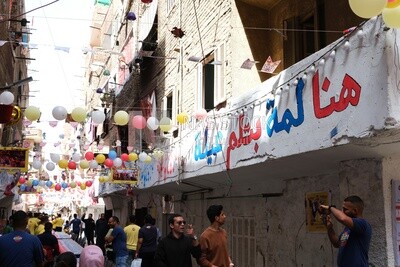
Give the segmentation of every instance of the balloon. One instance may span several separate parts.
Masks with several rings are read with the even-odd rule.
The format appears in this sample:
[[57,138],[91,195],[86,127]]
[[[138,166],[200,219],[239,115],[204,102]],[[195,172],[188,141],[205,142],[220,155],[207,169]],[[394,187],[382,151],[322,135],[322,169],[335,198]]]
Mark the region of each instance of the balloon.
[[52,182],[50,181],[46,181],[46,186],[50,188],[52,186]]
[[152,159],[149,155],[147,155],[144,161],[146,163],[151,163]]
[[49,171],[53,171],[55,168],[55,164],[52,162],[48,162],[46,165],[46,169]]
[[40,169],[42,165],[40,161],[38,160],[34,160],[32,163],[32,167],[35,169],[39,170]]
[[83,108],[79,107],[72,109],[71,115],[72,119],[76,122],[84,122],[86,118],[86,110]]
[[197,120],[202,120],[206,118],[207,116],[207,112],[206,110],[202,108],[203,109],[198,109],[200,110],[196,111],[195,115],[194,115]]
[[0,104],[7,105],[11,105],[14,101],[14,95],[9,91],[3,91],[0,95]]
[[144,152],[141,152],[139,155],[139,160],[143,162],[146,160],[147,156],[148,155]]
[[81,160],[79,164],[80,168],[85,169],[89,168],[89,162],[86,160]]
[[91,160],[89,163],[89,167],[92,169],[97,169],[98,165],[97,161],[95,160]]
[[128,155],[129,161],[136,161],[138,159],[138,155],[135,153],[131,153]]
[[135,115],[137,116],[134,116],[132,120],[132,125],[133,123],[134,128],[139,129],[143,129],[145,128],[147,123],[145,118],[144,117],[140,115]]
[[105,159],[106,159],[104,155],[105,154],[98,154],[95,159],[98,164],[100,164],[104,163]]
[[115,123],[120,126],[126,125],[129,121],[129,114],[125,111],[119,111],[115,113],[114,118]]
[[68,184],[65,182],[64,181],[61,185],[61,187],[65,189],[66,188],[68,187]]
[[64,159],[62,159],[58,162],[58,166],[62,169],[66,169],[68,166],[68,161]]
[[120,157],[122,161],[129,161],[129,155],[125,153],[121,154],[121,157]]
[[53,108],[52,113],[53,117],[57,120],[62,121],[60,120],[65,120],[67,117],[68,113],[65,107],[59,106],[57,106]]
[[349,4],[352,11],[358,16],[362,18],[371,18],[378,15],[378,14],[382,12],[383,8],[386,6],[387,0],[349,0]]
[[68,164],[68,168],[72,170],[75,170],[76,168],[76,162],[72,161],[69,161]]
[[29,179],[26,183],[27,186],[31,187],[32,185],[33,180],[31,179]]
[[182,112],[177,115],[177,119],[178,123],[183,124],[187,123],[189,119],[189,117],[187,113]]
[[70,184],[70,188],[75,188],[77,186],[76,182],[72,181]]
[[94,153],[90,151],[89,151],[85,153],[85,159],[89,161],[92,160],[93,160],[94,156]]
[[89,187],[92,185],[92,181],[89,180],[85,182],[85,184],[88,188]]
[[39,181],[35,179],[35,180],[32,181],[32,186],[38,186],[39,185]]
[[81,183],[80,186],[81,189],[84,190],[86,189],[86,184],[85,183]]
[[164,132],[168,132],[172,127],[171,123],[171,119],[167,117],[163,117],[160,121],[160,126],[159,126],[162,131]]
[[54,163],[58,163],[60,160],[60,156],[59,154],[51,153],[50,154],[50,158]]
[[108,160],[107,158],[104,162],[104,165],[109,168],[111,168],[113,165],[113,160],[112,160],[108,158]]
[[[382,16],[383,20],[388,27],[395,28],[400,28],[400,6],[396,6],[392,8],[387,8],[389,7],[389,3],[386,9],[385,7],[382,12]],[[400,1],[396,1],[399,2],[400,5]]]
[[113,165],[117,168],[121,167],[122,166],[122,162],[121,158],[115,158],[113,161]]
[[116,157],[117,159],[117,155],[116,151],[112,150],[110,150],[108,154],[108,158],[112,159],[113,161]]
[[55,186],[55,190],[58,191],[62,190],[61,189],[61,186],[58,182]]
[[159,126],[159,122],[157,118],[153,117],[149,117],[147,120],[147,127],[152,130],[156,130]]
[[71,158],[74,162],[79,162],[81,158],[81,155],[78,153],[74,153]]
[[18,181],[20,184],[24,184],[26,181],[27,180],[23,177],[20,177]]
[[24,184],[23,183],[20,187],[20,191],[25,191],[26,189],[26,185]]
[[100,176],[102,177],[99,177],[99,181],[100,183],[104,183],[105,181],[105,180],[104,176]]
[[41,114],[39,108],[38,108],[34,106],[30,106],[25,109],[25,113],[24,113],[26,118],[30,121],[35,121],[39,119]]
[[94,112],[93,110],[91,116],[93,124],[98,125],[104,122],[105,118],[105,116],[104,112],[99,110],[95,110]]

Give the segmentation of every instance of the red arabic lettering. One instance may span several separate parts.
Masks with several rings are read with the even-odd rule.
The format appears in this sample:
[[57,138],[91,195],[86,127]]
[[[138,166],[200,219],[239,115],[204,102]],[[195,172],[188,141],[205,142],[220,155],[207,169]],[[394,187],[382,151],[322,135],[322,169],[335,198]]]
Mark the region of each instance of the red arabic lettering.
[[230,155],[233,150],[242,146],[243,145],[247,146],[246,145],[250,144],[252,140],[258,140],[261,136],[261,122],[259,117],[258,119],[255,126],[256,130],[251,131],[251,126],[249,121],[245,124],[244,117],[244,113],[239,116],[239,136],[238,138],[235,132],[236,131],[232,131],[229,137],[227,152],[226,157],[226,167],[229,171],[230,167]]
[[[327,117],[333,113],[334,111],[339,112],[345,110],[350,103],[353,106],[357,106],[360,98],[361,91],[361,87],[352,77],[347,74],[345,76],[342,83],[342,87],[338,101],[335,101],[335,97],[330,97],[330,104],[325,107],[321,108],[320,105],[319,77],[319,72],[317,70],[314,76],[312,84],[313,90],[313,97],[314,113],[317,118],[323,118]],[[326,92],[328,91],[330,86],[330,82],[328,78],[325,78],[322,85],[322,90]]]

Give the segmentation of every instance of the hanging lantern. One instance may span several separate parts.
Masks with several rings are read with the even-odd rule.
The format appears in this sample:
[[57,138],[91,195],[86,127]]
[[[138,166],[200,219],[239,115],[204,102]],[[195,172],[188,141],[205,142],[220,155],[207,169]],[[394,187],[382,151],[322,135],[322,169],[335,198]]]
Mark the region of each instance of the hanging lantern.
[[132,21],[136,20],[136,16],[134,12],[128,12],[127,17],[126,15],[126,19]]

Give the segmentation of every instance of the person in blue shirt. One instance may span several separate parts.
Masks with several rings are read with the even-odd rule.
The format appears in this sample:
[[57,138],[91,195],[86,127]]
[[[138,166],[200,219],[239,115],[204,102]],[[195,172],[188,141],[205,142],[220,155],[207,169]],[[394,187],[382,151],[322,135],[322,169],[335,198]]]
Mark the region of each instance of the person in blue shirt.
[[[326,226],[329,239],[334,247],[339,248],[337,259],[337,267],[368,267],[368,254],[372,231],[371,225],[363,218],[364,203],[360,197],[354,195],[345,198],[342,205],[342,210],[339,209],[332,205],[330,206],[320,205],[319,210],[323,217],[323,220]],[[344,229],[340,235],[336,234],[333,228],[333,224],[331,220],[331,216],[346,227]]]
[[70,224],[72,227],[72,239],[76,241],[78,241],[81,229],[82,222],[77,216],[77,214],[75,214],[73,215],[74,219],[71,220]]
[[38,237],[27,232],[28,216],[24,211],[21,210],[14,213],[12,217],[14,230],[13,232],[6,234],[0,237],[0,266],[36,267],[43,267],[44,261],[43,247]]
[[111,229],[112,227],[113,229],[111,235],[106,237],[105,240],[106,242],[110,243],[112,242],[113,249],[115,256],[115,261],[116,267],[124,267],[128,266],[126,265],[128,257],[128,252],[126,244],[126,235],[123,229],[119,224],[119,218],[116,216],[112,216],[111,218],[110,216],[108,223]]

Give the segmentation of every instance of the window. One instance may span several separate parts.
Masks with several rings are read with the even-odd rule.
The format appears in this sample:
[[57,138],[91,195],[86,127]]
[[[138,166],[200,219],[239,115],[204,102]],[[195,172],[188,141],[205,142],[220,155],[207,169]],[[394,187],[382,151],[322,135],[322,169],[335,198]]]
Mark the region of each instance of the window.
[[197,102],[196,100],[197,109],[203,108],[208,111],[213,109],[219,104],[225,101],[226,95],[225,91],[224,76],[225,56],[224,45],[222,45],[217,48],[213,52],[206,56],[202,63],[198,65],[197,74]]
[[[162,117],[167,117],[171,119],[172,123],[172,125],[176,125],[176,117],[178,109],[177,108],[178,105],[177,100],[177,95],[175,86],[171,86],[167,91],[167,92],[163,100],[163,112]],[[177,130],[176,129],[176,127],[173,127],[171,131]]]
[[[305,15],[295,17],[288,19],[283,22],[284,34],[284,67],[286,68],[305,58],[314,53],[326,45],[326,41],[323,34],[316,29],[324,29],[323,20],[324,22],[323,13],[323,3],[322,2],[317,7],[316,11]],[[299,31],[295,31],[292,29],[299,29]]]

